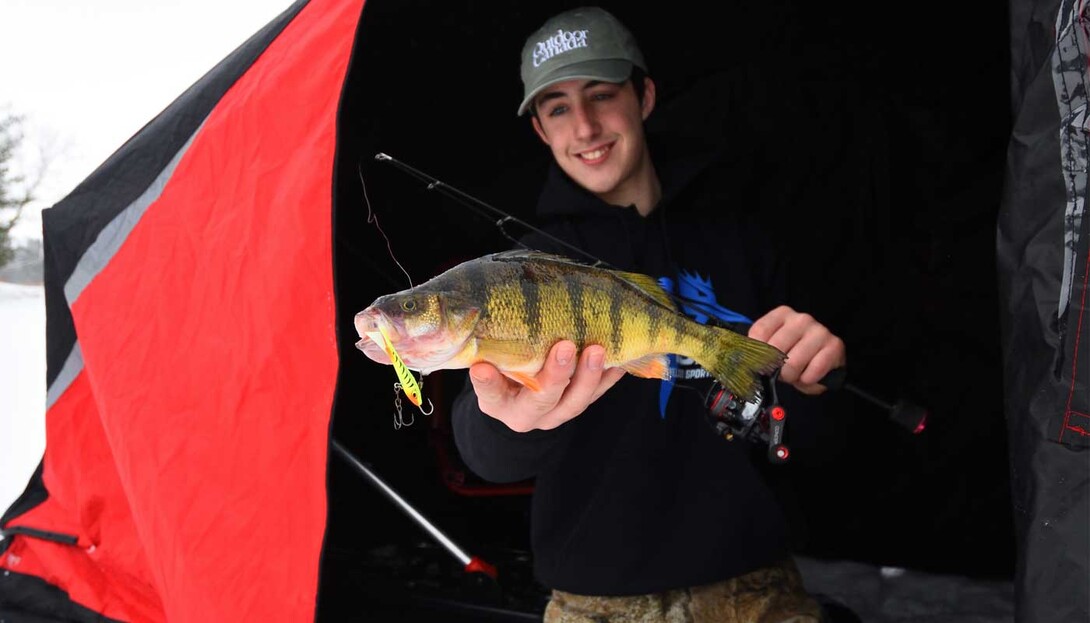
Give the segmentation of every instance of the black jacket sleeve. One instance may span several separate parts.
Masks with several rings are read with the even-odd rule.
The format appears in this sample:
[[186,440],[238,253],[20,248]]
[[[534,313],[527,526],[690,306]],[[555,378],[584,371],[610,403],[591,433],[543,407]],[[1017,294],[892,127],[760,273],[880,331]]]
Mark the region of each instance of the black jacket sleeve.
[[456,446],[464,462],[475,473],[486,480],[500,483],[524,480],[535,476],[548,465],[554,449],[565,439],[568,428],[566,424],[555,429],[546,431],[538,430],[521,433],[513,431],[500,421],[481,411],[471,382],[466,374],[464,387],[454,401],[452,412],[453,433]]

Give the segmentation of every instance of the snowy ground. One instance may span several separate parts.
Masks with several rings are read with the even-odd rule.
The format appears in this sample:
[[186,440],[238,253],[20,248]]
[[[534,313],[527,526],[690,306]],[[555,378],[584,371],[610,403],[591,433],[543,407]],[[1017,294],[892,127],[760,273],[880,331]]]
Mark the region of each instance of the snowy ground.
[[0,282],[0,513],[7,509],[22,491],[41,458],[45,445],[44,411],[46,398],[45,317],[44,292],[41,285],[31,286]]
[[[1013,623],[1013,588],[1010,582],[990,582],[952,576],[942,576],[845,561],[825,561],[803,558],[798,560],[808,591],[828,597],[851,608],[863,623]],[[45,325],[44,293],[42,286],[29,286],[0,282],[0,514],[6,509],[22,491],[41,458],[45,443],[44,415],[46,394]]]
[[921,573],[916,571],[848,561],[832,561],[796,557],[807,590],[811,593],[824,596],[849,608],[861,623],[1014,623],[1014,591],[1012,582],[981,580],[951,575]]

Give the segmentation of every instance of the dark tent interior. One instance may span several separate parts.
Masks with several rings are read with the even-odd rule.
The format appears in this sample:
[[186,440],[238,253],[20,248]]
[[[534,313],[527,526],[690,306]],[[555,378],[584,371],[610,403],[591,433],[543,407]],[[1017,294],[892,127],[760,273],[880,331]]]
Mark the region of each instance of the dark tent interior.
[[[659,105],[649,122],[655,128],[728,144],[745,166],[738,174],[754,186],[742,208],[765,220],[797,260],[797,296],[848,344],[850,383],[883,402],[910,401],[929,410],[927,430],[915,436],[889,421],[888,409],[849,391],[825,397],[836,407],[822,421],[788,420],[791,461],[772,466],[755,444],[754,453],[790,517],[798,554],[984,578],[1010,579],[1015,565],[1006,430],[1002,402],[995,258],[996,227],[1010,127],[1009,36],[1005,3],[982,8],[955,3],[891,6],[879,18],[873,5],[777,2],[718,4],[673,2],[666,6],[605,2],[636,34],[659,89]],[[319,617],[331,619],[362,602],[394,604],[408,592],[446,613],[432,620],[453,620],[461,602],[470,621],[540,612],[545,595],[528,574],[528,498],[524,488],[500,487],[480,480],[460,463],[447,424],[449,402],[464,382],[463,370],[426,376],[423,389],[436,411],[424,417],[405,401],[405,426],[395,427],[394,374],[356,351],[352,316],[381,294],[409,287],[391,252],[417,284],[460,261],[511,246],[498,227],[455,199],[374,156],[380,151],[529,224],[549,155],[516,109],[521,96],[518,53],[526,36],[550,14],[578,3],[438,3],[413,0],[369,0],[365,7],[341,103],[335,188],[335,271],[341,366],[331,435],[462,547],[499,567],[499,585],[469,576],[425,531],[334,453],[330,456],[329,515],[319,593]]]

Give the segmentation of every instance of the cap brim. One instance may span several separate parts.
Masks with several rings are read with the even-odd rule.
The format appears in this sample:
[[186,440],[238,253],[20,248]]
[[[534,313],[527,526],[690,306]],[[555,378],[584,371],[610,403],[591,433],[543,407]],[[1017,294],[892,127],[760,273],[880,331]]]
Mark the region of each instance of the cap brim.
[[617,83],[627,80],[631,74],[633,65],[630,61],[618,59],[598,59],[562,66],[552,72],[542,75],[534,86],[525,96],[518,110],[518,116],[523,115],[528,109],[535,97],[545,89],[559,82],[576,79],[595,80]]

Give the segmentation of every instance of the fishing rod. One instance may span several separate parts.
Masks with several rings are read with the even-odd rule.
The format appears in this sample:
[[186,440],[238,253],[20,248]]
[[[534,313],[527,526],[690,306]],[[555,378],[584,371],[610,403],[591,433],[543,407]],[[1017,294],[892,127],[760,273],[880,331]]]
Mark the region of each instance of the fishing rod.
[[[743,401],[729,393],[717,381],[705,398],[705,405],[716,419],[727,427],[726,437],[731,438],[741,431],[744,438],[757,436],[771,444],[769,458],[777,463],[787,460],[788,452],[779,439],[782,434],[785,411],[779,406],[774,389],[774,380],[770,385],[772,405],[764,405]],[[536,233],[592,262],[594,266],[617,270],[607,262],[576,246],[522,220],[381,151],[373,156],[376,161],[387,163],[423,183],[427,190],[433,190],[454,200],[471,211],[491,221],[507,239],[522,248],[527,248],[525,244],[511,236],[504,227],[507,223],[514,223]],[[926,409],[905,401],[891,404],[848,382],[845,368],[836,368],[817,382],[831,390],[845,390],[886,412],[889,419],[914,434],[921,434],[925,428],[928,414]],[[737,322],[722,322],[707,304],[667,292],[670,297],[685,306],[693,307],[707,314],[708,322],[745,335],[754,321],[734,312]]]
[[[546,238],[550,241],[581,256],[585,260],[592,262],[592,266],[614,270],[618,268],[577,246],[555,236],[477,198],[384,153],[379,152],[374,156],[375,160],[388,163],[423,183],[428,190],[434,190],[454,200],[478,215],[490,220],[497,218],[493,223],[508,240],[523,249],[529,249],[524,243],[510,235],[503,226],[509,223],[515,223]],[[694,307],[707,315],[711,323],[743,334],[753,322],[741,314],[728,310],[737,321],[724,321],[717,317],[716,311],[704,302],[687,298],[664,290],[667,295],[677,302],[685,306]]]
[[475,213],[490,220],[494,217],[498,217],[494,224],[506,238],[522,248],[527,248],[523,243],[509,235],[503,226],[508,223],[515,223],[546,237],[551,241],[593,262],[595,266],[614,268],[607,263],[593,255],[518,218],[416,169],[384,153],[374,155],[375,161],[386,162],[424,183],[428,190],[434,190],[455,200]]

